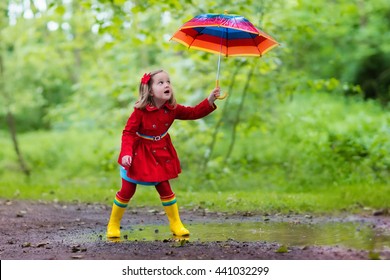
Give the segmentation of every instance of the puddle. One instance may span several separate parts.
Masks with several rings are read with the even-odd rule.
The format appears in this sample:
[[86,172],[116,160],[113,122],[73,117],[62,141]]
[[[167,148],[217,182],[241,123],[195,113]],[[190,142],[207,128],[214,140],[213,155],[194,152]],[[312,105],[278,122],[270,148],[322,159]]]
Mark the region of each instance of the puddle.
[[[320,246],[331,245],[331,246],[338,245],[349,248],[375,251],[374,250],[390,249],[390,230],[378,230],[367,224],[363,224],[352,222],[337,223],[337,222],[314,224],[298,224],[283,222],[233,222],[231,223],[212,223],[186,224],[191,233],[189,241],[211,242],[232,240],[241,241],[260,241],[275,242],[290,246],[307,246],[316,245]],[[117,241],[127,242],[130,241],[162,241],[174,238],[169,230],[168,224],[162,225],[141,225],[132,227],[129,229],[122,229],[121,236]]]

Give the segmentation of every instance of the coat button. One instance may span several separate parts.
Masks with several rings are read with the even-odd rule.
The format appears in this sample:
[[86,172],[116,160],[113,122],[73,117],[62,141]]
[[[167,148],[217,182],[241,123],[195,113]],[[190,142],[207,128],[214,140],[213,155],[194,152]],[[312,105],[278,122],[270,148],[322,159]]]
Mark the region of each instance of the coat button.
[[165,123],[165,126],[168,127],[170,125],[167,123]]
[[151,151],[154,153],[156,153],[156,150]]
[[169,163],[170,161],[171,160],[166,160],[166,163]]
[[164,150],[167,150],[167,147],[163,147]]
[[154,128],[156,128],[156,125],[154,124],[151,126]]

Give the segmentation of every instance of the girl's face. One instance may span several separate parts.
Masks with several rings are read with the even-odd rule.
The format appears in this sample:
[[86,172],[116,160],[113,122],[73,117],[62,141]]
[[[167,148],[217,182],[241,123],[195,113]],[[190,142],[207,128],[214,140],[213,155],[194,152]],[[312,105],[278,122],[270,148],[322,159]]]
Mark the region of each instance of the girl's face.
[[165,72],[162,72],[158,73],[152,77],[151,94],[154,101],[157,107],[159,107],[162,105],[171,98],[173,93],[172,88],[170,81],[169,75]]

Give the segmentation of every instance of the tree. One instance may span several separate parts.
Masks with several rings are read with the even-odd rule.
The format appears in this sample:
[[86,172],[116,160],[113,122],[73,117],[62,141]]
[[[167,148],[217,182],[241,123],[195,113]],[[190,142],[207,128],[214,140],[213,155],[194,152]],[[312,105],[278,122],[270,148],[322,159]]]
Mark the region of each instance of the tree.
[[[5,74],[5,70],[3,56],[5,52],[6,46],[2,44],[3,40],[3,32],[0,32],[0,95],[0,99],[3,99],[3,109],[6,115],[6,121],[7,125],[12,141],[15,152],[17,156],[20,167],[24,174],[28,177],[30,176],[30,170],[25,161],[19,146],[14,115],[11,108],[12,104],[12,100],[10,96],[10,92],[8,92],[8,88],[6,83]],[[2,31],[7,24],[8,7],[7,2],[2,2],[0,5],[0,14],[4,15],[0,18],[0,31]]]

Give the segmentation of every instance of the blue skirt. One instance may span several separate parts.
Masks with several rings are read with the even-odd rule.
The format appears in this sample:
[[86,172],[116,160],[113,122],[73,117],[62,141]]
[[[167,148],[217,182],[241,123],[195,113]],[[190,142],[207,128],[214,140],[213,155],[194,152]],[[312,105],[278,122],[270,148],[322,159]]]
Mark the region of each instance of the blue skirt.
[[158,182],[145,182],[139,181],[132,179],[129,177],[127,175],[126,169],[122,166],[120,166],[120,172],[121,178],[129,182],[131,182],[137,184],[149,186],[154,186],[158,184],[160,183]]

